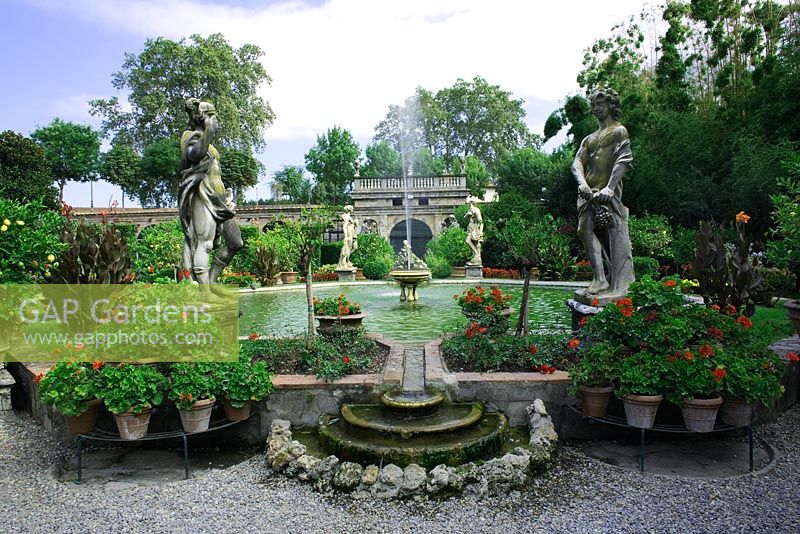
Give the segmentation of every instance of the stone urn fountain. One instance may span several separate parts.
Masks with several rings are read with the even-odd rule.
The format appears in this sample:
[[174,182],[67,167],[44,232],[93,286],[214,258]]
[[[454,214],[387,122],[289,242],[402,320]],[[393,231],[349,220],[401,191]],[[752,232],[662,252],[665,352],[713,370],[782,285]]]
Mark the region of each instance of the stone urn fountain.
[[393,268],[389,273],[389,276],[400,284],[401,288],[400,301],[407,302],[417,301],[418,299],[416,288],[419,284],[431,278],[431,273],[424,261],[419,258],[414,254],[408,241],[404,240],[403,245],[396,258]]

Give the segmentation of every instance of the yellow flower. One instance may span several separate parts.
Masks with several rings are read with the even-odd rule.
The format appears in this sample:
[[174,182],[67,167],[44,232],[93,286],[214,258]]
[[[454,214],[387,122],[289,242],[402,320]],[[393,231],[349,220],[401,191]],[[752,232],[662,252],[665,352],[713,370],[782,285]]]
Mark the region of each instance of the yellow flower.
[[751,217],[744,212],[745,211],[741,211],[737,214],[735,219],[737,223],[743,224],[747,224],[749,220]]
[[17,220],[16,223],[16,224],[20,226],[24,226],[25,224],[25,222],[21,220]]
[[0,226],[0,232],[6,232],[8,230],[8,226],[6,224],[2,224],[4,225]]
[[6,218],[6,219],[3,220],[3,225],[4,225],[8,226],[12,224],[10,220]]
[[53,254],[49,254],[47,257],[47,259],[49,262],[53,262],[55,260],[55,256]]

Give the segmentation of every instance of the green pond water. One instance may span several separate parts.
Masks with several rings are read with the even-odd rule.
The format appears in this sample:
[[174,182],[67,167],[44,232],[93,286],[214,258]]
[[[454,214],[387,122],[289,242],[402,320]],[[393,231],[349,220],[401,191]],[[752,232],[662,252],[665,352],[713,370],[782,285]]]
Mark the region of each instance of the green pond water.
[[[419,301],[401,303],[399,299],[400,287],[388,283],[383,285],[314,285],[314,296],[318,298],[333,297],[343,292],[349,301],[361,304],[363,311],[367,314],[363,324],[368,332],[384,334],[389,339],[402,342],[415,342],[433,340],[441,336],[443,332],[457,330],[466,326],[466,319],[452,296],[476,284],[432,284],[418,287]],[[305,290],[301,288],[264,292],[242,293],[240,301],[240,334],[247,335],[254,332],[264,335],[278,336],[299,335],[305,332],[307,320]],[[564,302],[573,294],[574,289],[532,286],[530,292],[530,321],[532,330],[567,329],[570,323],[569,311]],[[501,290],[512,295],[511,305],[512,309],[511,326],[515,325],[521,292],[521,286],[502,285]],[[492,284],[482,284],[488,289]]]

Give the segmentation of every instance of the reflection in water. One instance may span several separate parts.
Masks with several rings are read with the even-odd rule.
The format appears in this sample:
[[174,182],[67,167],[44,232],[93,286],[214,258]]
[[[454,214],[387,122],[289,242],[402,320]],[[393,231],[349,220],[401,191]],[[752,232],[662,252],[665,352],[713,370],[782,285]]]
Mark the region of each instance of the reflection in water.
[[[466,325],[466,320],[453,297],[475,284],[437,284],[420,287],[420,301],[399,303],[399,287],[388,284],[384,286],[370,285],[338,286],[314,286],[314,296],[318,298],[332,297],[342,293],[352,302],[359,303],[367,315],[363,323],[369,332],[384,334],[387,338],[398,341],[420,341],[437,339],[445,331],[459,330]],[[305,290],[288,290],[253,293],[242,293],[241,300],[240,334],[246,335],[252,332],[269,335],[299,335],[305,332],[307,320]],[[530,320],[532,329],[564,329],[569,327],[569,311],[564,302],[571,296],[573,289],[555,288],[545,288],[533,286],[530,293]],[[511,306],[513,311],[511,318],[512,329],[516,321],[521,289],[517,287],[501,286],[503,292],[512,294]]]

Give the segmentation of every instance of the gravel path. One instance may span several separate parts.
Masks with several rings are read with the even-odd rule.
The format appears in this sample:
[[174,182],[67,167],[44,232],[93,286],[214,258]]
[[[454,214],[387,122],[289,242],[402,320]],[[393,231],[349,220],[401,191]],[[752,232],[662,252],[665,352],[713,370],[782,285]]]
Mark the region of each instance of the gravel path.
[[309,532],[471,532],[562,532],[800,532],[800,407],[783,414],[779,421],[761,428],[759,434],[780,451],[776,468],[763,475],[718,481],[669,478],[617,470],[565,447],[558,465],[524,491],[477,503],[458,498],[440,502],[364,502],[340,495],[321,495],[299,483],[279,477],[265,479],[260,456],[223,471],[209,471],[192,480],[163,483],[149,487],[110,489],[97,483],[79,486],[54,480],[55,467],[72,450],[56,445],[43,428],[27,417],[0,421],[0,524],[3,532]]

